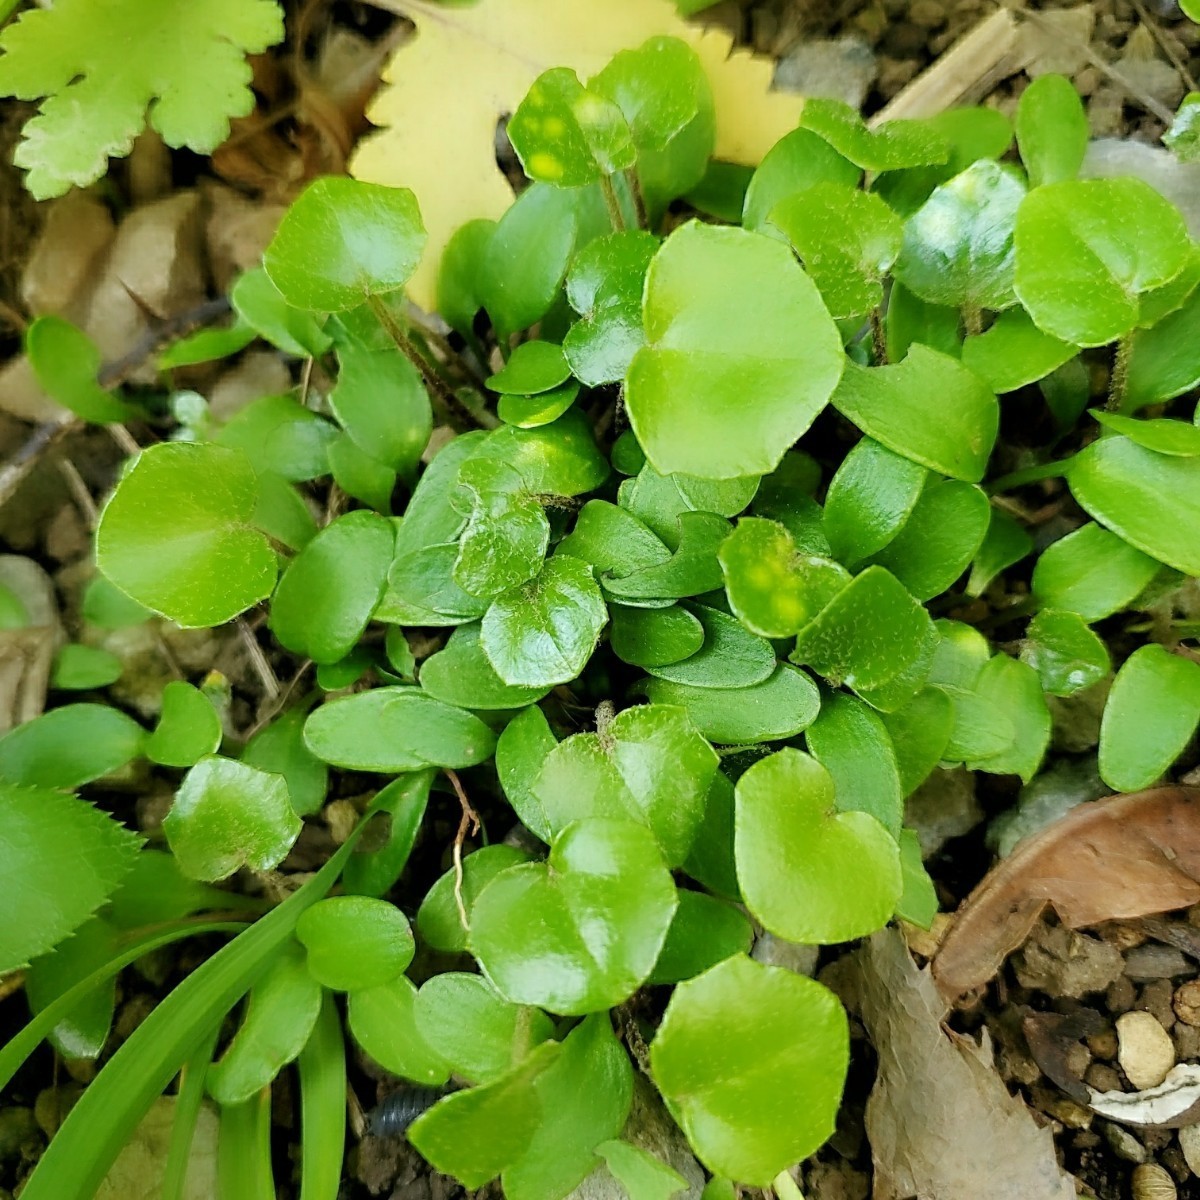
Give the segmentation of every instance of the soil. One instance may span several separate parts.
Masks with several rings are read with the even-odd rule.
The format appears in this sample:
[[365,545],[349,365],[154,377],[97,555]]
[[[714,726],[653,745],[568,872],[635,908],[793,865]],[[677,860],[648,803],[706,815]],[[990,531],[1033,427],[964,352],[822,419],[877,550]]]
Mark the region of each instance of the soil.
[[[950,1025],[963,1034],[989,1033],[1001,1076],[1054,1134],[1063,1164],[1078,1178],[1081,1193],[1109,1200],[1130,1196],[1134,1166],[1158,1163],[1176,1181],[1179,1197],[1200,1199],[1200,1181],[1173,1130],[1135,1131],[1101,1119],[1069,1094],[1074,1079],[1103,1091],[1130,1086],[1118,1052],[1116,1020],[1126,1012],[1149,1012],[1167,1034],[1178,1062],[1200,1060],[1200,948],[1200,917],[1196,910],[1074,934],[1044,923],[987,989],[951,1014]],[[188,214],[156,217],[181,259],[195,259],[186,278],[147,280],[162,293],[151,307],[157,317],[173,317],[224,291],[232,274],[253,261],[288,197],[312,174],[343,168],[347,148],[364,128],[363,92],[321,125],[299,118],[290,55],[316,56],[336,29],[376,42],[394,30],[393,18],[366,3],[296,1],[290,18],[303,14],[301,41],[257,62],[256,84],[268,122],[240,123],[233,141],[210,161],[169,152],[150,136],[93,191],[122,214],[187,197]],[[30,258],[51,207],[31,201],[9,159],[29,106],[8,102],[0,108],[0,543],[5,553],[30,556],[53,578],[67,635],[79,638],[81,590],[90,576],[89,529],[129,445],[100,430],[54,429],[51,415],[13,399],[26,394],[10,374],[27,320]],[[781,59],[781,82],[825,78],[833,91],[878,112],[994,8],[990,0],[724,0],[709,12],[754,48]],[[1049,38],[1045,61],[1069,74],[1085,99],[1093,134],[1156,141],[1164,123],[1143,101],[1171,108],[1200,74],[1200,27],[1183,19],[1174,0],[1095,0],[1071,7],[1074,32]],[[100,1062],[62,1060],[43,1046],[0,1098],[0,1200],[12,1200],[81,1087],[162,996],[217,945],[200,938],[144,959],[120,978],[115,1035]],[[241,622],[217,631],[148,630],[109,638],[137,663],[109,697],[145,717],[167,679],[216,671],[229,683],[229,732],[243,735],[301,683],[296,661],[278,652],[260,628]],[[991,866],[998,819],[1019,799],[1016,780],[941,776],[921,795],[929,861],[944,911],[952,911]],[[838,1133],[802,1173],[809,1200],[864,1200],[871,1194],[870,1155],[862,1118],[876,1063],[861,1026],[856,1025],[850,1081]],[[428,1169],[401,1137],[364,1136],[361,1120],[354,1129],[342,1199],[447,1200],[463,1189]],[[1058,708],[1053,759],[1063,786],[1048,807],[1100,794],[1086,768],[1098,730],[1094,696]],[[93,799],[154,840],[170,798],[168,782],[142,767],[92,793]],[[306,872],[322,862],[361,806],[368,780],[341,775],[320,823],[311,823],[282,870]],[[246,389],[285,388],[292,382],[273,356],[250,353],[232,371],[190,370],[177,380],[232,408]],[[409,911],[446,864],[459,813],[453,796],[438,792],[413,862],[421,865],[396,898]],[[287,1072],[278,1080],[273,1110],[281,1197],[294,1195],[296,1102]],[[117,361],[136,383],[162,332],[135,304]],[[359,1053],[351,1065],[351,1090],[362,1113],[397,1085]],[[1029,497],[1048,538],[1070,516],[1053,485]],[[1003,80],[979,101],[1011,114],[1029,75]],[[0,1042],[25,1020],[24,998],[0,991]],[[844,947],[824,950],[815,970],[836,989]],[[1006,435],[1017,444],[1028,414],[1017,403],[1006,412]],[[1015,598],[992,596],[989,611],[946,612],[975,618],[1000,611]],[[910,931],[918,957],[937,945],[933,935]],[[0,688],[0,720],[12,697]]]

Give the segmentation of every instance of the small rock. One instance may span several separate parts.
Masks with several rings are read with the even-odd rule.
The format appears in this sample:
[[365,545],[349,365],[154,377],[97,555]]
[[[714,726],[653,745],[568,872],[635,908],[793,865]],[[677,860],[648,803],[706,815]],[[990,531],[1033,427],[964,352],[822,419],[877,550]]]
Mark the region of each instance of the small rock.
[[1132,979],[1140,981],[1176,978],[1191,972],[1193,968],[1191,963],[1181,951],[1173,947],[1155,943],[1148,943],[1129,950],[1125,957],[1125,974]]
[[291,388],[291,377],[279,354],[273,351],[251,351],[242,355],[237,364],[224,373],[214,385],[209,395],[209,410],[213,419],[223,424],[249,403],[264,396],[280,394]]
[[1172,1004],[1175,1014],[1179,1020],[1190,1026],[1200,1026],[1200,979],[1194,979],[1185,982],[1177,988],[1174,994]]
[[1122,974],[1120,978],[1114,981],[1106,991],[1105,1004],[1109,1011],[1114,1014],[1120,1014],[1131,1010],[1136,1000],[1136,990],[1132,982]]
[[869,1179],[865,1174],[856,1170],[848,1163],[840,1161],[830,1162],[818,1162],[806,1171],[804,1194],[810,1200],[866,1200],[870,1193]]
[[1189,1169],[1193,1175],[1200,1176],[1200,1125],[1191,1125],[1180,1129],[1178,1133],[1179,1145]]
[[1021,22],[1018,37],[1018,60],[1023,62],[1026,73],[1032,78],[1048,73],[1058,73],[1071,76],[1088,62],[1087,54],[1096,20],[1094,5],[1089,3],[1062,9],[1042,11],[1042,20]]
[[900,92],[917,74],[921,67],[921,61],[913,56],[908,58],[885,58],[881,60],[880,72],[877,86],[880,93],[885,99],[890,99]]
[[1185,94],[1185,84],[1176,68],[1160,58],[1154,36],[1147,27],[1139,23],[1128,36],[1122,57],[1117,62],[1117,70],[1134,88],[1173,110]]
[[37,1146],[40,1140],[38,1126],[32,1110],[21,1107],[9,1107],[0,1109],[0,1162],[17,1157]]
[[210,268],[217,290],[226,292],[236,276],[260,264],[263,251],[272,238],[284,212],[285,206],[250,200],[232,188],[206,180],[200,184],[207,203],[208,213],[205,223],[205,238]]
[[926,30],[935,30],[940,28],[947,22],[947,14],[942,4],[937,0],[914,0],[909,10],[909,20],[915,25]]
[[1177,1022],[1172,1031],[1171,1036],[1176,1048],[1176,1056],[1178,1062],[1200,1060],[1200,1028]]
[[1170,1174],[1162,1167],[1157,1164],[1145,1163],[1135,1168],[1131,1182],[1133,1200],[1175,1200],[1178,1194],[1176,1186]]
[[1095,1115],[1091,1110],[1065,1096],[1056,1089],[1036,1085],[1031,1092],[1031,1101],[1037,1109],[1069,1129],[1080,1130],[1089,1128]]
[[1168,1032],[1175,1024],[1175,1016],[1172,1006],[1173,990],[1170,979],[1153,980],[1143,985],[1134,1008],[1150,1013]]
[[915,25],[907,22],[900,22],[888,28],[880,45],[886,53],[897,58],[919,58],[923,55],[927,38],[926,32]]
[[1122,1082],[1119,1075],[1115,1069],[1103,1063],[1093,1063],[1085,1073],[1084,1080],[1087,1085],[1096,1091],[1101,1092],[1118,1091],[1122,1090]]
[[887,29],[889,24],[887,13],[881,4],[871,4],[864,8],[853,18],[852,25],[856,30],[860,31],[871,45],[876,44]]
[[64,313],[89,284],[98,261],[113,239],[115,227],[108,208],[86,191],[74,191],[49,205],[45,222],[31,253],[21,279],[21,296],[27,308],[35,315]]
[[1116,1156],[1124,1161],[1137,1164],[1144,1163],[1147,1157],[1145,1148],[1132,1133],[1117,1124],[1105,1124],[1102,1131],[1104,1138]]
[[1111,1028],[1105,1028],[1100,1032],[1084,1039],[1093,1058],[1105,1061],[1112,1061],[1116,1058],[1118,1046],[1115,1030]]
[[1135,1089],[1139,1091],[1159,1086],[1175,1063],[1175,1048],[1168,1033],[1154,1016],[1147,1012],[1133,1011],[1119,1017],[1116,1024],[1119,1045],[1118,1060],[1123,1071]]
[[799,92],[803,95],[841,100],[857,110],[862,107],[877,72],[875,56],[867,42],[859,36],[845,36],[835,39],[818,39],[802,42],[781,59],[776,69],[773,83],[777,89]]
[[780,966],[799,974],[811,977],[815,974],[820,947],[813,945],[805,945],[788,941],[765,931],[755,942],[750,956],[764,965]]
[[1098,88],[1089,99],[1086,109],[1091,135],[1097,139],[1112,138],[1121,133],[1124,127],[1124,110],[1125,94],[1113,85],[1105,84]]
[[924,860],[934,854],[950,839],[967,833],[983,819],[983,813],[976,798],[974,775],[962,767],[950,769],[936,769],[929,777],[906,801],[906,824],[916,831]]
[[1063,927],[1041,925],[1015,958],[1016,974],[1022,985],[1058,997],[1079,998],[1087,994],[1103,990],[1121,976],[1124,962],[1119,952],[1107,943]]

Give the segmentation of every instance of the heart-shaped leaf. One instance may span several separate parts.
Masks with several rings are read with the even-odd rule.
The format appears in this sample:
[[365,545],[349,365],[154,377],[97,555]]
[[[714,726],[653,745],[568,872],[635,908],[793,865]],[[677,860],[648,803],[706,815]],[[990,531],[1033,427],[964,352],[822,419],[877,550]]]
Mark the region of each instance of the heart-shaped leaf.
[[610,644],[617,657],[633,665],[652,667],[681,661],[696,653],[704,642],[705,632],[698,618],[681,604],[659,609],[643,609],[614,604],[610,606]]
[[[652,1076],[702,1161],[713,1173],[757,1187],[768,1187],[779,1172],[814,1152],[833,1132],[849,1060],[848,1022],[838,999],[819,983],[780,967],[767,967],[739,954],[675,989],[650,1050]],[[788,1119],[780,1120],[779,1096],[789,1096]]]
[[214,755],[201,759],[186,775],[163,822],[163,830],[182,871],[191,878],[206,881],[225,879],[243,865],[264,872],[282,861],[300,833],[302,823],[293,810],[284,778]]
[[240,452],[209,444],[161,443],[142,452],[105,506],[96,535],[97,564],[110,580],[135,601],[187,628],[222,624],[267,596],[274,585],[277,572],[276,557],[264,535],[253,527],[259,496],[259,480],[247,457]]
[[1154,559],[1097,523],[1088,523],[1043,550],[1034,568],[1032,586],[1034,594],[1046,607],[1077,613],[1090,623],[1103,618],[1126,607],[1148,586],[1161,567]]
[[545,827],[555,835],[573,822],[592,817],[626,818],[645,824],[655,836],[669,866],[679,866],[686,857],[704,812],[705,798],[720,760],[682,709],[656,705],[627,708],[596,734],[579,734],[566,739],[551,750],[531,789],[545,816]]
[[209,698],[199,689],[181,680],[171,680],[163,689],[161,714],[157,726],[145,742],[145,755],[151,761],[165,766],[191,767],[204,756],[216,753],[220,746],[223,734],[220,717]]
[[962,348],[962,362],[998,393],[1010,392],[1043,378],[1074,357],[1077,352],[1076,347],[1040,330],[1023,308],[1016,307],[1002,313],[985,333],[967,338]]
[[463,858],[461,884],[456,869],[448,871],[440,877],[426,895],[417,914],[417,928],[424,942],[434,949],[448,953],[463,952],[467,945],[467,934],[458,905],[460,898],[469,922],[476,898],[491,879],[507,868],[529,861],[533,856],[530,852],[502,843],[482,847]]
[[1106,645],[1088,626],[1083,617],[1074,612],[1043,610],[1031,620],[1026,632],[1026,639],[1020,657],[1037,671],[1043,690],[1052,695],[1069,696],[1093,685],[1108,675],[1111,669],[1111,662]]
[[[626,399],[632,425],[650,462],[662,473],[683,472],[717,480],[772,471],[824,406],[840,377],[843,359],[840,339],[817,290],[784,246],[754,233],[692,222],[673,232],[652,262],[647,276],[644,317],[647,345],[635,354],[626,381]],[[806,329],[803,340],[791,335],[796,328]]]
[[781,203],[795,194],[823,184],[833,184],[855,189],[861,180],[861,170],[835,150],[825,139],[806,129],[796,129],[786,134],[768,152],[756,170],[746,190],[741,222],[746,229],[761,231],[774,236],[769,218]]
[[426,1086],[439,1087],[447,1082],[450,1072],[449,1064],[425,1040],[418,1029],[416,1017],[417,987],[405,976],[399,975],[384,984],[350,992],[347,997],[347,1025],[356,1042],[375,1062],[388,1071]]
[[554,840],[548,862],[514,866],[496,876],[478,896],[472,918],[469,945],[491,980],[512,1002],[539,1006],[564,1016],[599,1011],[621,1003],[645,981],[658,957],[677,904],[675,888],[653,836],[643,825],[627,820],[592,819],[570,825]]
[[738,780],[735,842],[738,879],[747,908],[765,927],[778,936],[801,943],[833,944],[865,935],[887,924],[903,891],[897,841],[875,817],[861,811],[837,811],[834,778],[817,760],[797,750],[784,749],[755,764]]
[[648,669],[652,675],[684,685],[725,689],[752,686],[765,680],[773,673],[777,664],[774,649],[766,639],[748,631],[740,621],[718,609],[694,603],[690,608],[700,621],[705,631],[705,642],[697,653],[682,661]]
[[326,176],[311,183],[288,210],[263,258],[268,276],[291,306],[316,311],[339,311],[356,307],[369,297],[395,291],[406,285],[416,268],[427,240],[415,197],[408,189],[387,187],[338,176]]
[[518,345],[502,369],[487,379],[487,386],[496,392],[528,396],[548,392],[566,382],[570,375],[570,369],[560,346],[542,340],[532,340]]

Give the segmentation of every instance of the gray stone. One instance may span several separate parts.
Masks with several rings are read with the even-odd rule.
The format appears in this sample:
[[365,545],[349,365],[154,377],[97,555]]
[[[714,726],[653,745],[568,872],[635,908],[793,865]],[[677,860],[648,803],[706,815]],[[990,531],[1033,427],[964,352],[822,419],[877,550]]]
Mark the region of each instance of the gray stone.
[[21,281],[21,296],[28,309],[36,315],[65,313],[78,296],[88,287],[101,255],[108,247],[114,236],[114,223],[107,207],[87,192],[74,191],[49,205],[45,222],[27,262]]
[[1154,943],[1147,943],[1127,951],[1125,958],[1125,974],[1132,979],[1139,981],[1169,979],[1177,978],[1193,972],[1193,964],[1181,951],[1173,947]]
[[967,833],[983,819],[983,813],[976,798],[974,776],[962,766],[949,769],[935,769],[926,781],[907,799],[905,823],[917,832],[923,858],[929,858],[949,840]]
[[1022,788],[1015,807],[999,816],[989,825],[986,843],[1001,857],[1006,857],[1018,843],[1064,815],[1077,805],[1109,794],[1110,789],[1101,781],[1095,759],[1077,761],[1067,760],[1060,762]]
[[870,46],[864,39],[854,36],[844,36],[836,39],[820,39],[802,42],[779,61],[774,78],[775,87],[809,96],[843,100],[856,110],[861,108],[877,72],[876,60]]
[[1124,959],[1116,948],[1095,938],[1058,926],[1040,925],[1015,958],[1016,974],[1022,985],[1057,997],[1077,998],[1103,990],[1123,975]]

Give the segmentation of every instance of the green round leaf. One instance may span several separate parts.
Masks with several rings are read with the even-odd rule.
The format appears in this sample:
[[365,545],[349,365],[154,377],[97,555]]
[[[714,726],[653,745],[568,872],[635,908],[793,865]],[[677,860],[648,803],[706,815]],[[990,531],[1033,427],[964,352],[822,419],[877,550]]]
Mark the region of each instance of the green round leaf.
[[999,411],[996,398],[986,384],[955,359],[916,343],[901,364],[870,368],[850,362],[833,397],[833,405],[870,437],[911,460],[956,479],[977,483],[983,477],[998,431]]
[[582,316],[589,316],[597,310],[615,304],[640,303],[647,269],[661,243],[659,238],[644,230],[625,230],[592,240],[574,256],[566,282],[567,297],[573,308]]
[[580,187],[633,166],[637,158],[630,131],[619,106],[583,86],[573,70],[557,67],[538,76],[507,125],[507,134],[528,176],[533,179],[562,187]]
[[580,674],[594,650],[607,619],[607,610],[589,564],[561,553],[548,560],[536,578],[497,597],[482,619],[481,638],[483,649],[500,679],[509,685],[539,688],[570,682]]
[[[779,638],[796,635],[850,580],[848,572],[830,560],[798,553],[792,535],[780,524],[760,518],[744,517],[720,548],[719,557],[729,604],[744,627],[764,637]],[[717,686],[735,686],[759,681],[746,678],[722,683]],[[662,675],[686,683],[700,682],[695,678]]]
[[656,602],[697,595],[716,589],[722,584],[717,551],[731,530],[725,519],[710,512],[684,511],[676,517],[677,549],[667,562],[641,568],[618,578],[602,577],[602,583],[605,591],[630,603],[652,605]]
[[631,1200],[667,1200],[690,1187],[689,1182],[660,1159],[642,1148],[620,1140],[610,1140],[596,1147],[596,1153],[603,1158],[610,1172],[619,1182]]
[[328,771],[325,765],[308,750],[302,738],[307,712],[307,707],[295,707],[280,714],[250,739],[241,756],[241,761],[258,769],[283,776],[286,782],[291,803],[297,815],[304,816],[318,812],[325,800],[328,789]]
[[[634,355],[625,385],[631,423],[650,462],[662,473],[683,472],[706,478],[721,479],[771,472],[824,406],[840,377],[843,359],[840,339],[817,290],[785,247],[758,234],[692,222],[673,232],[652,262],[647,276],[644,315],[647,344]],[[756,397],[752,408],[744,404],[747,394]],[[793,336],[798,327],[806,330],[803,340]]]
[[1169,418],[1153,419],[1141,419],[1093,409],[1091,414],[1102,425],[1127,437],[1138,445],[1161,454],[1188,458],[1200,455],[1200,426]]
[[496,876],[479,895],[471,920],[470,945],[490,979],[512,1002],[539,1006],[564,1016],[599,1011],[623,1002],[645,981],[658,957],[677,904],[675,887],[651,833],[633,821],[596,819],[571,824],[554,841],[548,862],[514,866]]
[[264,255],[265,271],[287,302],[297,308],[318,311],[340,311],[356,307],[367,298],[401,289],[414,273],[427,240],[414,194],[408,190],[361,182],[347,177],[333,176],[315,179],[289,208]]
[[1084,106],[1072,82],[1062,75],[1044,74],[1033,80],[1021,95],[1015,121],[1018,146],[1032,186],[1036,187],[1075,178],[1085,156],[1090,134]]
[[967,338],[962,350],[962,362],[998,393],[1010,392],[1043,378],[1074,357],[1076,353],[1076,347],[1038,329],[1026,311],[1018,307],[1001,314],[985,333]]
[[1027,664],[1002,653],[994,655],[985,665],[975,685],[976,691],[1001,718],[1000,722],[992,721],[995,727],[1006,721],[1011,724],[1014,734],[1011,745],[999,752],[965,759],[969,768],[997,774],[1016,774],[1027,784],[1037,772],[1049,744],[1051,729],[1051,718],[1037,673]]
[[593,817],[624,818],[645,824],[653,833],[669,866],[677,866],[685,860],[704,812],[706,796],[718,766],[717,755],[697,731],[683,709],[652,705],[627,708],[597,734],[577,734],[552,747],[530,790],[545,816],[545,826],[554,836],[575,822]]
[[14,784],[72,790],[119,769],[144,752],[146,734],[142,727],[120,711],[105,705],[80,703],[54,709],[12,729],[0,739],[0,778]]
[[696,616],[680,605],[659,609],[633,608],[614,603],[610,608],[610,644],[617,657],[633,665],[652,667],[681,661],[696,653],[704,642],[704,628]]
[[592,388],[624,380],[635,353],[645,344],[640,298],[636,301],[610,304],[575,323],[564,338],[563,349],[573,374],[583,383]]
[[662,950],[649,979],[652,984],[672,984],[695,977],[728,957],[749,952],[754,938],[753,929],[741,909],[701,892],[680,890],[679,904]]
[[549,391],[564,383],[570,376],[570,369],[560,346],[544,341],[532,340],[518,345],[502,369],[487,379],[487,386],[497,392],[530,396]]
[[354,991],[381,986],[401,975],[412,960],[415,948],[412,932],[404,915],[394,905],[374,897],[347,895],[322,899],[304,911],[296,925],[296,937],[306,949],[309,973],[323,986],[342,991]]
[[291,807],[285,781],[280,777],[216,755],[201,759],[185,776],[162,828],[183,872],[191,878],[210,882],[225,879],[242,865],[265,872],[283,860],[299,835],[302,823]]
[[449,1065],[422,1037],[417,1025],[416,1012],[417,988],[407,977],[401,975],[376,986],[350,992],[347,998],[347,1024],[354,1039],[370,1057],[388,1071],[425,1086],[437,1087],[446,1083],[450,1073]]
[[183,681],[174,680],[167,683],[163,690],[161,714],[156,728],[146,740],[145,753],[150,761],[170,767],[193,767],[201,758],[218,752],[222,738],[221,720],[212,702],[201,690]]
[[331,347],[331,337],[323,328],[325,318],[319,318],[305,308],[293,306],[286,301],[265,270],[257,268],[241,274],[230,289],[230,302],[238,316],[260,336],[284,353],[299,357],[320,357]]
[[376,794],[372,806],[375,821],[386,830],[384,839],[372,838],[370,849],[360,841],[342,873],[342,887],[348,893],[379,897],[389,892],[403,873],[417,839],[427,806],[435,771],[428,769],[419,772],[402,775]]
[[506,796],[522,823],[542,841],[550,842],[550,833],[542,806],[533,795],[532,788],[546,758],[557,742],[541,709],[534,705],[521,712],[506,726],[496,745],[496,768]]
[[795,194],[825,183],[856,189],[861,179],[862,171],[835,150],[825,139],[805,129],[798,129],[785,134],[766,154],[756,170],[746,190],[741,222],[745,228],[771,234],[773,222],[768,220],[781,203]]
[[699,618],[705,632],[705,642],[697,653],[682,661],[647,669],[655,676],[685,685],[726,689],[751,686],[768,678],[777,665],[774,649],[766,639],[748,631],[741,622],[718,609],[694,603],[689,609]]
[[704,737],[716,744],[751,744],[790,737],[805,729],[816,718],[820,702],[817,687],[805,673],[782,664],[765,681],[748,687],[725,689],[689,686],[660,679],[646,679],[640,686],[652,703],[679,706],[686,709],[693,723]]
[[982,159],[936,189],[926,202],[904,225],[903,244],[895,266],[895,275],[910,291],[930,303],[959,307],[1001,309],[1013,305],[1014,253],[1013,236],[1018,209],[1027,191],[1016,172],[989,159]]
[[85,420],[94,423],[120,423],[137,415],[136,410],[99,384],[96,379],[103,360],[100,349],[83,331],[60,316],[40,316],[26,331],[25,349],[38,382],[49,396]]
[[954,713],[952,702],[944,692],[934,687],[927,687],[915,695],[908,703],[892,712],[880,714],[888,732],[900,778],[902,794],[906,797],[912,794],[943,759],[953,729]]
[[534,1047],[554,1037],[554,1024],[542,1011],[514,1004],[502,997],[482,975],[448,972],[433,976],[419,990],[415,1011],[417,1027],[423,1040],[448,1063],[452,1072],[472,1083],[488,1083],[500,1077],[522,1061]]
[[1105,644],[1088,626],[1083,617],[1073,612],[1044,610],[1030,620],[1020,657],[1037,671],[1043,690],[1052,695],[1069,696],[1093,685],[1109,674],[1112,665]]
[[1132,338],[1123,406],[1128,411],[1181,395],[1200,384],[1200,288],[1197,288],[1185,304],[1165,317],[1150,329],[1138,329]]
[[713,1172],[755,1187],[768,1187],[779,1172],[814,1152],[832,1134],[849,1060],[848,1022],[837,998],[820,984],[782,968],[763,966],[744,956],[735,956],[675,989],[650,1051],[652,1076],[702,1161]]
[[418,911],[416,925],[423,941],[434,949],[447,953],[457,953],[467,950],[467,930],[463,925],[457,902],[460,896],[469,920],[475,902],[483,888],[501,871],[532,859],[530,852],[500,843],[481,848],[463,858],[461,887],[455,895],[458,884],[457,873],[452,869],[441,876],[426,895]]
[[307,970],[304,955],[293,942],[274,957],[252,989],[243,1022],[222,1057],[210,1067],[205,1079],[209,1093],[220,1105],[241,1104],[269,1085],[282,1068],[297,1057],[312,1033],[322,1002],[322,987]]
[[735,847],[738,877],[743,898],[750,911],[770,932],[793,942],[827,944],[848,941],[880,929],[888,922],[903,891],[898,846],[894,836],[873,816],[859,810],[838,811],[834,778],[817,760],[797,750],[784,749],[755,764],[738,780]]
[[347,655],[357,643],[381,597],[393,555],[394,531],[391,523],[374,512],[358,511],[342,515],[323,529],[287,567],[271,600],[270,626],[278,641],[288,650],[321,663],[335,663]]
[[496,673],[483,651],[480,638],[480,624],[460,625],[453,633],[443,649],[424,661],[420,669],[421,686],[429,696],[456,707],[483,710],[522,708],[539,700],[548,692],[548,688],[513,687],[504,683]]
[[221,429],[215,440],[220,444],[246,453],[260,473],[266,469],[290,481],[304,481],[328,474],[330,470],[329,454],[331,445],[338,437],[336,427],[288,395],[277,395],[255,400],[236,413]]
[[135,601],[187,628],[221,625],[267,596],[274,585],[277,572],[276,558],[266,538],[253,525],[259,494],[258,476],[243,453],[210,444],[174,443],[157,444],[141,453],[104,508],[96,535],[96,562],[108,578]]
[[1076,612],[1090,623],[1099,620],[1130,605],[1161,569],[1160,564],[1115,534],[1094,523],[1089,523],[1046,548],[1035,565],[1032,580],[1033,594],[1048,608]]
[[898,216],[877,196],[842,183],[821,183],[788,197],[771,211],[770,222],[786,235],[799,255],[834,318],[864,315],[880,305],[883,299],[882,278],[900,253],[903,226]]
[[1116,675],[1104,710],[1100,734],[1099,767],[1103,781],[1118,791],[1134,792],[1152,785],[1165,773],[1187,745],[1200,722],[1200,665],[1154,644],[1141,647],[1128,658]]
[[1135,178],[1062,181],[1034,189],[1022,203],[1016,222],[1016,294],[1041,330],[1079,346],[1099,346],[1126,334],[1138,322],[1138,295],[1165,284],[1185,267],[1192,247],[1180,212],[1145,182]]
[[454,232],[443,252],[437,282],[437,310],[451,328],[464,335],[472,333],[475,316],[484,305],[479,290],[479,274],[481,262],[496,225],[495,221],[481,218],[469,221]]
[[322,761],[345,768],[386,773],[413,771],[429,765],[460,768],[486,761],[495,749],[495,736],[476,716],[429,697],[415,687],[382,687],[328,702],[313,712],[305,724],[304,739],[309,749]]
[[1066,476],[1073,495],[1086,512],[1140,550],[1188,575],[1200,575],[1200,459],[1162,455],[1120,435],[1098,439],[1074,458]]
[[1033,540],[1022,525],[998,507],[992,507],[986,534],[973,563],[966,590],[968,595],[974,597],[981,596],[989,586],[1003,571],[1028,556],[1033,551]]
[[801,120],[802,126],[815,132],[845,157],[866,170],[880,172],[945,162],[949,154],[949,146],[930,122],[909,119],[886,121],[871,129],[856,110],[841,100],[812,97],[805,104]]
[[67,644],[60,649],[54,660],[50,682],[52,688],[67,690],[87,690],[106,687],[120,678],[124,669],[121,659],[107,650],[80,644]]
[[571,407],[579,393],[579,382],[572,380],[561,386],[533,396],[502,394],[497,405],[497,414],[504,423],[524,429],[537,428],[554,422]]

